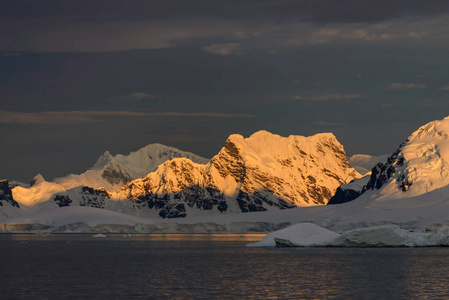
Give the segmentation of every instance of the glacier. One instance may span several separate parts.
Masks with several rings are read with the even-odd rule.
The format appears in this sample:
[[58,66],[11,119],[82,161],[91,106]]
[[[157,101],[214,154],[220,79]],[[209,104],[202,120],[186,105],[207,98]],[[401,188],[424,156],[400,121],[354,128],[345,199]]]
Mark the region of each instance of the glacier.
[[449,236],[440,234],[424,232],[415,232],[400,228],[398,225],[386,225],[355,229],[344,232],[340,234],[326,229],[311,223],[300,223],[288,227],[281,230],[270,233],[263,239],[259,242],[248,244],[249,247],[271,247],[275,246],[288,247],[434,247],[449,246]]
[[319,226],[312,223],[304,222],[306,223],[299,223],[274,232],[269,233],[260,241],[252,244],[248,244],[248,246],[253,247],[272,247],[276,246],[276,240],[280,239],[292,245],[300,247],[311,246],[326,246],[337,238],[339,234],[331,231]]

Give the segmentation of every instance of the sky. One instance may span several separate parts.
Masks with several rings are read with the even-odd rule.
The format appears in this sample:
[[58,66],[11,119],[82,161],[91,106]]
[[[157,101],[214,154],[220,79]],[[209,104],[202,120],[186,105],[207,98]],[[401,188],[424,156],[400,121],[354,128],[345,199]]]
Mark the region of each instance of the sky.
[[260,129],[284,136],[293,135],[307,136],[323,132],[332,132],[350,155],[361,153],[375,155],[391,154],[414,131],[426,123],[449,116],[449,2],[438,0],[286,0],[228,1],[202,0],[129,0],[125,1],[109,0],[0,0],[0,178],[28,182],[39,172],[48,180],[71,173],[80,173],[92,166],[103,152],[127,154],[151,143],[160,143],[211,158],[223,147],[228,136],[237,133],[247,137]]

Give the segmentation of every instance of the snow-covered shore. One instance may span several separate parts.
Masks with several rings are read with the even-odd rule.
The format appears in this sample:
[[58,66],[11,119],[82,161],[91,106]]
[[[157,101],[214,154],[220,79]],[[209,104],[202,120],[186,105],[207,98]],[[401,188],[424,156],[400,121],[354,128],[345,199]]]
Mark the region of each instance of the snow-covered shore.
[[446,213],[449,203],[449,199],[445,196],[448,192],[441,189],[418,197],[400,200],[378,202],[367,199],[362,199],[338,205],[295,208],[276,211],[211,215],[173,219],[147,218],[137,217],[102,209],[87,207],[64,207],[42,212],[23,215],[0,220],[0,232],[37,232],[41,231],[58,232],[163,232],[205,233],[210,232],[271,232],[298,223],[309,222],[338,233],[354,229],[390,224],[398,225],[402,228],[418,232],[431,231],[436,232],[439,228],[449,225],[449,218]]
[[424,232],[415,232],[403,229],[396,225],[386,225],[354,229],[339,234],[311,223],[299,223],[269,234],[265,238],[258,242],[247,245],[251,247],[268,247],[272,246],[285,247],[441,247],[445,247],[449,246],[449,236],[443,234]]

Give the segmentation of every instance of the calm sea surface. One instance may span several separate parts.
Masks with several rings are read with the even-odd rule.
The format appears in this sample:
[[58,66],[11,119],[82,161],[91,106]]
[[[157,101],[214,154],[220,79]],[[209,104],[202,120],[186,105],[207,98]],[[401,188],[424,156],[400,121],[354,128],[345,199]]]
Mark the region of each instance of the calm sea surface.
[[105,238],[94,238],[90,235],[4,235],[0,236],[0,299],[312,299],[449,299],[449,248],[397,248],[375,249],[311,248],[247,248],[246,243],[260,240],[264,235],[181,235],[177,234],[133,235],[130,239],[119,235],[109,235]]

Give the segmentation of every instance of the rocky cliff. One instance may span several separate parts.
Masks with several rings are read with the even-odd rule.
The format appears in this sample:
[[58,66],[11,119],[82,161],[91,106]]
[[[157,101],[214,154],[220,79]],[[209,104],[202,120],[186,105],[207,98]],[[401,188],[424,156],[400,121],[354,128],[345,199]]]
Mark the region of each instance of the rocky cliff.
[[231,135],[219,153],[206,165],[196,164],[187,159],[174,159],[163,164],[154,172],[141,179],[133,181],[112,196],[121,200],[129,199],[142,209],[158,210],[160,217],[182,217],[193,214],[233,212],[249,212],[326,204],[340,185],[361,176],[354,170],[350,168],[343,147],[332,134],[319,134],[310,137],[296,136],[283,137],[264,131],[260,131],[245,139],[240,135]]

